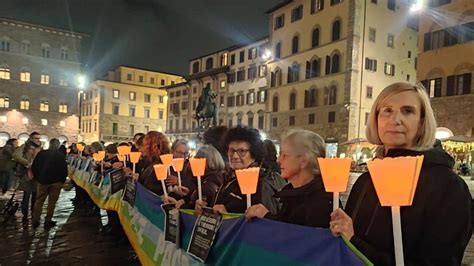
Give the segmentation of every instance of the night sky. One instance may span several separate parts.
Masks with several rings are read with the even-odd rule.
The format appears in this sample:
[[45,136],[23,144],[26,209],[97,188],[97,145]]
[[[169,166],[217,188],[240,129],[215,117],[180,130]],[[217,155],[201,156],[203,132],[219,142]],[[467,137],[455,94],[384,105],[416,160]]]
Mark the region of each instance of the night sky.
[[151,69],[180,74],[188,74],[188,60],[235,44],[248,42],[262,37],[268,34],[269,23],[265,11],[277,4],[282,0],[68,0],[0,0],[0,16],[85,33],[90,35],[83,48],[82,61],[87,72],[100,76],[119,65],[126,65]]

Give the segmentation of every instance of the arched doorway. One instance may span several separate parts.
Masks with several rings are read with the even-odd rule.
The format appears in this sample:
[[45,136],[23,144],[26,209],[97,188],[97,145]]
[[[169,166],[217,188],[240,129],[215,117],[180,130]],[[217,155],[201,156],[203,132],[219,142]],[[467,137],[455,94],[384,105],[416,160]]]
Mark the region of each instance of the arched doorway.
[[442,140],[453,136],[454,135],[452,131],[449,129],[445,127],[437,127],[435,135],[436,139],[438,139]]

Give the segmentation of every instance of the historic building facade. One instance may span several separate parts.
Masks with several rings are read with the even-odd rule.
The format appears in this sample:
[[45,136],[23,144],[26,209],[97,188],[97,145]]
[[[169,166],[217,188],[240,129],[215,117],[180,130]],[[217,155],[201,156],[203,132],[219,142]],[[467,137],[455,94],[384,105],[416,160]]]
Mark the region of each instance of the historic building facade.
[[78,127],[78,92],[76,79],[81,69],[79,54],[81,42],[87,35],[60,29],[8,19],[0,18],[0,147],[9,138],[19,138],[21,143],[26,140],[32,131],[38,131],[42,136],[42,141],[46,144],[50,138],[59,138],[60,140],[77,141]]
[[[427,89],[432,101],[438,124],[444,134],[439,135],[439,137],[448,137],[452,135],[473,136],[474,126],[474,91],[472,82],[474,69],[474,2],[467,0],[448,0],[444,1],[430,1],[429,6],[420,14],[419,43],[418,77]],[[438,14],[433,17],[433,13]]]
[[164,132],[166,128],[168,95],[164,87],[184,82],[183,78],[178,75],[151,70],[142,69],[124,66],[121,66],[113,71],[109,71],[108,75],[103,79],[92,82],[84,93],[81,103],[80,140],[89,143],[100,140],[107,142],[111,142],[128,141],[132,139],[133,135],[140,132],[145,133],[152,130]]

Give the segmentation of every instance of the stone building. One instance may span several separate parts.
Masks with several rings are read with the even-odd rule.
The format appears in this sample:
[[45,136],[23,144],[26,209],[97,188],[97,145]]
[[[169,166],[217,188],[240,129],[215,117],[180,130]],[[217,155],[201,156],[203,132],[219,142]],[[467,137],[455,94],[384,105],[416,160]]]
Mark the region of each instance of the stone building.
[[50,138],[59,138],[60,140],[77,141],[78,125],[78,94],[76,79],[80,72],[80,63],[79,54],[81,42],[86,35],[75,32],[3,18],[0,18],[0,147],[9,138],[19,138],[21,143],[28,138],[28,134],[37,130],[42,136],[42,141],[46,144]]

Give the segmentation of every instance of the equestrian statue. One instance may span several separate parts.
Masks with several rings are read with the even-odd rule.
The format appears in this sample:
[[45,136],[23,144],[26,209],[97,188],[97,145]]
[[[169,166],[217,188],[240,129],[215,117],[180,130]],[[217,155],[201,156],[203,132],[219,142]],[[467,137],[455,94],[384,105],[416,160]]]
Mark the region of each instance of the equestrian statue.
[[197,120],[199,128],[206,128],[217,125],[217,109],[216,100],[217,94],[211,90],[209,82],[203,90],[201,95],[199,99],[198,105],[196,109],[195,119]]

